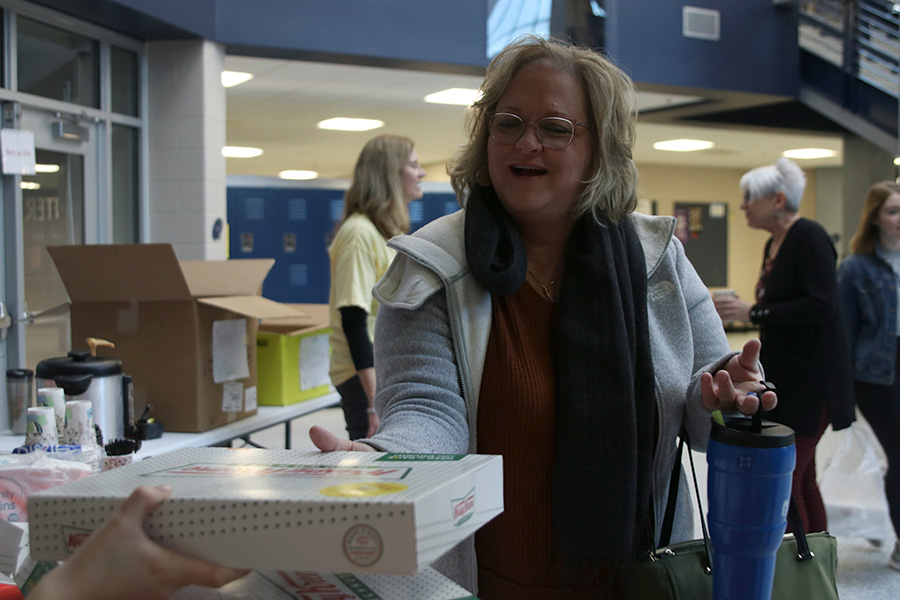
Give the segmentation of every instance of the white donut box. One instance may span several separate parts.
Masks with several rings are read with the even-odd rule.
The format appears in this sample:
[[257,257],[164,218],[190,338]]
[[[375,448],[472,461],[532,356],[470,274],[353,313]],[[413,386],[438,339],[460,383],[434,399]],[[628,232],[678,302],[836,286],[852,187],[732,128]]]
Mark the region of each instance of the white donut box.
[[150,538],[188,555],[231,566],[267,570],[276,569],[413,575],[503,511],[502,462],[501,456],[372,453],[213,448],[188,448],[151,458],[31,495],[28,500],[31,555],[34,560],[64,560],[140,485],[171,484],[174,493],[144,523]]

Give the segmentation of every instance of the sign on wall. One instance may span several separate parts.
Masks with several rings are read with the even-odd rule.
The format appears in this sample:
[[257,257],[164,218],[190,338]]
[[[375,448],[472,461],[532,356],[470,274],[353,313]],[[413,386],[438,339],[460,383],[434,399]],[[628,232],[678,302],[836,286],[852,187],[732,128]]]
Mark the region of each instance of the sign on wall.
[[727,287],[728,238],[727,223],[727,204],[721,203],[674,202],[674,211],[676,225],[675,236],[682,242],[687,256],[707,287]]

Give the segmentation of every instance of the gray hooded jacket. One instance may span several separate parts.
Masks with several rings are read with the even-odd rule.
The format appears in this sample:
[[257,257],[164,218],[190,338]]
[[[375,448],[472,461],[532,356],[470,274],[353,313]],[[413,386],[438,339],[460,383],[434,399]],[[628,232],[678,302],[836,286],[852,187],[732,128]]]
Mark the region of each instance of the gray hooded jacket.
[[[374,402],[382,421],[378,434],[365,441],[381,450],[462,454],[477,452],[476,416],[484,359],[491,329],[491,297],[475,280],[468,267],[464,245],[464,209],[430,223],[412,235],[395,236],[388,243],[399,252],[391,266],[372,292],[381,305],[376,323],[375,356],[378,390]],[[699,378],[701,372],[717,370],[733,355],[709,293],[685,255],[681,243],[672,236],[676,220],[671,217],[653,217],[635,213],[630,216],[644,250],[648,281],[648,313],[655,381],[659,437],[653,463],[652,489],[657,540],[660,532],[679,430],[686,425],[694,450],[705,450],[709,431],[709,413],[701,404]],[[467,589],[477,592],[475,556],[470,538],[434,565]],[[693,537],[693,510],[683,473],[672,543]]]

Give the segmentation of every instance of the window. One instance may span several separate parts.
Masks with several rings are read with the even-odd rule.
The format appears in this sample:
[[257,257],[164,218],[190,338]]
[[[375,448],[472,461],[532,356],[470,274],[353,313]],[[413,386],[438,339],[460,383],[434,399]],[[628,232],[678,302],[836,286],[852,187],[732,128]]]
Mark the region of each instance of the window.
[[112,127],[112,218],[114,243],[136,243],[140,241],[139,228],[139,204],[140,193],[139,186],[140,180],[138,159],[139,153],[139,129],[115,124]]
[[19,91],[94,108],[99,108],[99,43],[95,40],[20,16],[17,20],[17,67]]
[[139,116],[138,95],[139,86],[138,79],[138,55],[134,52],[112,45],[110,52],[111,71],[110,75],[111,87],[111,108],[113,112],[133,116]]

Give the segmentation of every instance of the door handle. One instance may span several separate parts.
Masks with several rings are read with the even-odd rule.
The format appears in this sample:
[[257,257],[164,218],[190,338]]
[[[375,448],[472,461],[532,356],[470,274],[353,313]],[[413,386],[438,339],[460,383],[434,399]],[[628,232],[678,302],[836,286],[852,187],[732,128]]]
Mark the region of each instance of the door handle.
[[8,328],[12,325],[12,320],[7,311],[6,306],[4,302],[0,301],[0,340],[4,340],[6,337]]

